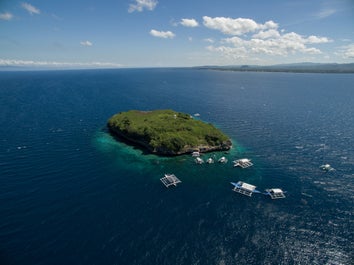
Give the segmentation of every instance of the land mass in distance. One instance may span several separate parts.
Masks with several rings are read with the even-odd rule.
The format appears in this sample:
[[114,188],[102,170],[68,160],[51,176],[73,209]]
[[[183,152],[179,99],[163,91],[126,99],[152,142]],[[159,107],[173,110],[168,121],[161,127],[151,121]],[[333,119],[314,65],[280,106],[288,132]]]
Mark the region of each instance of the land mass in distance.
[[230,150],[232,143],[228,136],[211,124],[194,118],[188,114],[169,110],[161,110],[147,111],[131,110],[126,112],[121,112],[112,116],[108,121],[107,126],[112,134],[127,141],[140,146],[157,155],[172,156],[195,152],[196,151],[203,152]]
[[265,66],[259,65],[239,65],[217,66],[201,66],[196,68],[200,69],[219,70],[229,71],[252,72],[283,72],[306,73],[354,73],[354,63],[343,64],[331,63],[323,63],[325,64],[319,63],[294,63],[290,64],[266,65]]

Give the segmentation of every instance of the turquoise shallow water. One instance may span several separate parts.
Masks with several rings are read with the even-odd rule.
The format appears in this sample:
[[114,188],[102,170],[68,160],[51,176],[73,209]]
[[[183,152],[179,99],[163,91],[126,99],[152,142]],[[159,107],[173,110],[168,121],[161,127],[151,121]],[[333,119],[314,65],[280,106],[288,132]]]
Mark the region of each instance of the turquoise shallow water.
[[[0,72],[0,79],[0,216],[0,264],[351,264],[353,260],[353,241],[354,221],[353,217],[354,113],[353,75],[269,73],[245,73],[184,69],[122,69],[115,70],[60,71],[40,72]],[[150,110],[168,108],[192,114],[200,112],[202,120],[215,124],[232,138],[235,146],[229,154],[215,153],[217,157],[224,155],[231,161],[245,156],[253,160],[255,166],[242,170],[230,164],[195,165],[191,156],[165,158],[145,154],[140,150],[115,141],[105,130],[105,122],[114,113],[130,109]],[[287,199],[274,201],[259,193],[250,198],[234,193],[230,181],[242,180],[255,185],[260,191],[270,187],[280,187],[287,191]],[[174,173],[183,181],[179,186],[166,189],[159,180],[165,173]],[[337,170],[325,173],[318,166],[328,162]]]

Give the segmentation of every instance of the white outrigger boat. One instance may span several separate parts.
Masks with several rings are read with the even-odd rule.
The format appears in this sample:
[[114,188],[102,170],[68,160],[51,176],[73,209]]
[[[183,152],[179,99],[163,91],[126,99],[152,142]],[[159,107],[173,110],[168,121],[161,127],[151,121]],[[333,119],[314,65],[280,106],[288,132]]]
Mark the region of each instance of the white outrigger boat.
[[223,163],[224,164],[228,162],[227,158],[223,156],[224,157],[222,157],[219,159],[218,160],[219,163]]
[[272,199],[278,199],[285,198],[284,192],[285,193],[282,189],[277,188],[273,188],[272,189],[268,189],[264,190],[266,191],[265,195],[269,195],[271,198]]
[[192,157],[199,157],[200,155],[199,151],[196,151],[192,152]]
[[210,164],[214,163],[214,159],[210,157],[210,159],[209,157],[206,161],[206,163]]
[[198,164],[203,164],[204,162],[204,160],[199,157],[196,157],[195,159],[195,163]]
[[181,182],[174,174],[165,174],[163,178],[160,178],[160,180],[167,188],[172,185],[177,186],[178,183],[182,183]]
[[320,168],[321,169],[324,171],[327,171],[325,172],[336,170],[329,164],[323,164],[325,165],[321,165]]
[[244,195],[251,197],[253,193],[261,193],[260,191],[256,190],[256,186],[240,181],[236,182],[238,183],[230,182],[234,187],[233,190],[234,191]]
[[247,168],[252,166],[253,164],[250,159],[244,158],[242,159],[240,159],[233,161],[234,165],[234,167],[238,167],[238,166],[242,168]]

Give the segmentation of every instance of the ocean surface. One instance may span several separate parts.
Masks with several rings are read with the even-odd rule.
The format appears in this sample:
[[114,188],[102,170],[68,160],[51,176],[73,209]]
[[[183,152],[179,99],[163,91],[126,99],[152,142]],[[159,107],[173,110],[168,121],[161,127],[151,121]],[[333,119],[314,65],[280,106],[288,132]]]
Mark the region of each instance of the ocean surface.
[[[187,69],[119,69],[115,70],[91,70],[12,72],[0,72],[0,265],[127,264],[132,265],[159,264],[354,264],[354,74],[342,74],[252,73]],[[226,156],[230,161],[226,164],[196,165],[190,155],[166,158],[147,154],[141,150],[116,141],[106,131],[106,121],[113,114],[132,109],[146,110],[171,109],[192,114],[200,112],[200,120],[212,123],[231,137],[234,146],[230,153],[212,153],[216,157]],[[281,188],[287,192],[285,199],[273,200],[261,193],[247,197],[232,191],[231,181],[236,182],[240,180],[255,185],[260,192],[270,188]],[[159,180],[166,173],[174,173],[182,182],[176,187],[165,188]],[[232,160],[245,157],[253,160],[254,166],[246,169],[233,168]],[[318,167],[327,163],[336,170],[325,172]]]

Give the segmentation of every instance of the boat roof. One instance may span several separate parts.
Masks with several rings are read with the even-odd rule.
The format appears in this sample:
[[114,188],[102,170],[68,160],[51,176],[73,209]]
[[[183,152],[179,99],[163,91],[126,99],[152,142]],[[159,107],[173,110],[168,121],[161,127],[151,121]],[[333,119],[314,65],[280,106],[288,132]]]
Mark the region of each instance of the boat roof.
[[274,188],[270,190],[273,191],[275,193],[282,193],[284,192],[280,189],[278,188]]
[[246,183],[243,182],[240,186],[241,187],[244,189],[248,190],[253,191],[255,190],[256,186]]
[[167,187],[168,187],[172,185],[176,186],[179,182],[180,183],[182,182],[173,174],[165,174],[163,178],[160,178],[161,182]]

